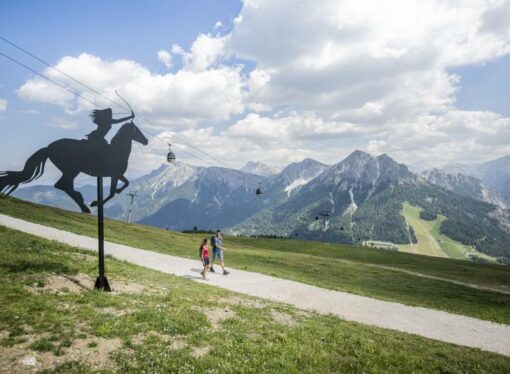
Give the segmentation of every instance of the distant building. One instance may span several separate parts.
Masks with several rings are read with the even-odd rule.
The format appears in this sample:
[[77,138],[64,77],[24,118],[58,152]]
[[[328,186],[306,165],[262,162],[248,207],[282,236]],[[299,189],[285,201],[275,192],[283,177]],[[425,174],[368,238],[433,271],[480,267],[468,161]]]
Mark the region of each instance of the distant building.
[[398,251],[398,247],[396,244],[389,242],[378,241],[370,240],[365,240],[363,241],[362,242],[362,246],[366,247],[373,248],[381,249],[391,251]]

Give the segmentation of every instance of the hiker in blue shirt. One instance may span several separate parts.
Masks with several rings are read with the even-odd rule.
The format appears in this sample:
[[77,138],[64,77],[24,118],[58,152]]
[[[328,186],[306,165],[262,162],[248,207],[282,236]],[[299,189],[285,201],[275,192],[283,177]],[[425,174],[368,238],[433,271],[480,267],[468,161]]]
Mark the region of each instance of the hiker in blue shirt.
[[211,242],[213,247],[213,255],[210,268],[209,271],[213,273],[215,272],[213,266],[215,259],[218,258],[224,275],[228,275],[229,273],[225,268],[224,264],[224,260],[222,240],[222,235],[220,230],[217,230],[216,235],[211,238]]

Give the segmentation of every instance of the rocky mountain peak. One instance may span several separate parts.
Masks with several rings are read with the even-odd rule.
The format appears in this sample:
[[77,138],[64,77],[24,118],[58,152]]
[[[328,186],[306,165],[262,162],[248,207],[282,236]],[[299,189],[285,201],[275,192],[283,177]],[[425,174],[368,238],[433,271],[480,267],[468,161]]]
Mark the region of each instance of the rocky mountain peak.
[[289,195],[308,183],[326,170],[328,166],[310,158],[307,158],[302,161],[293,163],[284,168],[281,173],[272,178],[272,184],[280,187]]
[[432,168],[424,171],[419,175],[430,183],[461,195],[493,204],[503,208],[507,207],[504,197],[496,191],[484,185],[482,181],[472,176],[461,173],[460,172],[452,173],[436,168]]
[[274,175],[279,173],[281,169],[275,166],[269,165],[261,162],[257,162],[249,161],[240,170],[244,172],[266,177]]
[[377,181],[383,180],[388,181],[397,182],[401,179],[409,178],[413,175],[404,164],[400,164],[385,154],[375,157],[363,151],[356,150],[346,158],[340,162],[332,166],[325,174],[323,180],[329,179],[333,183],[337,184],[343,181],[355,182],[364,184],[366,183],[375,185]]

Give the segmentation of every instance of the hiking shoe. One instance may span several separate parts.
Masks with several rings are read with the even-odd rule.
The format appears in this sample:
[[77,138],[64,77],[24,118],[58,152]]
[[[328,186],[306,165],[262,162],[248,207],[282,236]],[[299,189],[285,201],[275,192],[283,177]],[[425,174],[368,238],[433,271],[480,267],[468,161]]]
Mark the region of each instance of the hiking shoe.
[[223,275],[227,275],[231,273],[230,272],[226,270],[224,270]]
[[214,268],[211,266],[209,270],[210,272],[215,273]]

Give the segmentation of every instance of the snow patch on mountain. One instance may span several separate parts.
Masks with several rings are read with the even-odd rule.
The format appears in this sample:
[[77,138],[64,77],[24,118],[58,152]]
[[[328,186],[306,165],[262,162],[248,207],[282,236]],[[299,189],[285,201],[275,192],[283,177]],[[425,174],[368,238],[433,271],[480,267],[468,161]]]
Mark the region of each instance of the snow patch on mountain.
[[308,179],[302,178],[298,178],[285,187],[284,191],[287,192],[287,196],[291,196],[290,195],[295,189],[300,187],[308,183],[312,178]]
[[353,188],[352,187],[348,190],[351,202],[346,211],[344,214],[349,214],[352,216],[354,213],[358,208],[358,207],[354,200]]

